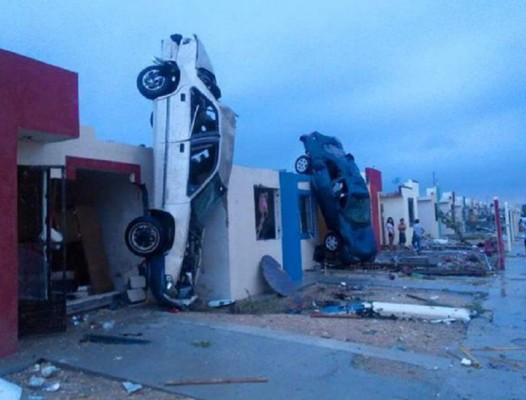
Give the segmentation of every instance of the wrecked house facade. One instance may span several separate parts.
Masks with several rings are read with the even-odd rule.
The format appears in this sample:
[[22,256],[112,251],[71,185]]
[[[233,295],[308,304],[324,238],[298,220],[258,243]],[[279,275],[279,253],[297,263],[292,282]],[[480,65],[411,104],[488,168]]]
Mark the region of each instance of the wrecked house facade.
[[57,326],[65,323],[65,298],[54,299],[54,293],[63,294],[77,284],[90,285],[96,294],[111,293],[120,284],[111,277],[118,276],[132,261],[116,234],[126,211],[141,207],[139,184],[150,177],[151,150],[138,147],[97,142],[89,129],[80,131],[78,113],[78,76],[74,73],[6,51],[0,51],[1,118],[0,135],[3,150],[0,156],[0,163],[5,178],[0,191],[4,212],[0,218],[6,234],[2,246],[0,293],[3,306],[0,311],[0,356],[15,352],[18,333],[26,331],[26,327],[19,325],[21,314],[32,328],[51,323],[55,315],[63,314]]

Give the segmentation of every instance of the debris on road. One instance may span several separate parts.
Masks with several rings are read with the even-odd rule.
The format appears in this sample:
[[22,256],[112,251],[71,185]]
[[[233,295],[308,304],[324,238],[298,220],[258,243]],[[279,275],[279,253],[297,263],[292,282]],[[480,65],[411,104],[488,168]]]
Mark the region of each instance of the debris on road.
[[143,388],[144,387],[140,384],[134,383],[129,381],[126,381],[122,382],[122,384],[123,388],[124,387],[128,394],[131,394],[137,392]]
[[50,364],[45,366],[40,369],[40,372],[43,378],[48,378],[52,376],[57,372],[59,371],[59,368],[55,367],[55,366]]
[[231,299],[223,299],[219,300],[211,300],[208,302],[208,306],[213,308],[217,308],[234,304],[235,302],[235,300]]
[[89,342],[93,343],[110,344],[146,344],[151,342],[149,340],[133,338],[114,335],[90,334],[85,334],[80,341],[82,343]]
[[470,366],[472,365],[472,361],[471,360],[466,358],[462,358],[461,361],[461,365],[466,366]]
[[168,381],[163,384],[170,386],[198,385],[219,384],[247,383],[267,383],[269,379],[258,377],[246,377],[242,378],[218,378],[200,379],[178,380]]
[[192,343],[193,346],[196,347],[207,348],[211,346],[211,342],[207,340],[194,340]]
[[479,361],[472,355],[468,349],[461,345],[459,348],[462,352],[463,353],[468,357],[470,361],[472,366],[476,368],[481,368],[481,365]]
[[261,258],[260,264],[265,280],[274,291],[283,296],[290,296],[297,288],[297,286],[288,274],[278,262],[273,257],[266,255]]

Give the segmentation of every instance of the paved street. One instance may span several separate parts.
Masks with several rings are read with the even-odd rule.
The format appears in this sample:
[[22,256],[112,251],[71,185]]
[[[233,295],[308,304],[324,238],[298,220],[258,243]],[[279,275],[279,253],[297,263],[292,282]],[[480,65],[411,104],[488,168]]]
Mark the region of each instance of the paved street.
[[[79,337],[74,332],[59,339],[49,337],[37,345],[29,341],[21,341],[28,346],[16,356],[0,362],[0,371],[7,371],[41,357],[54,362],[121,379],[167,389],[162,383],[171,380],[220,378],[261,377],[269,379],[266,383],[220,384],[167,387],[170,391],[200,399],[431,399],[525,399],[526,359],[526,315],[524,311],[526,296],[526,257],[507,257],[507,270],[490,279],[483,279],[480,285],[473,285],[470,289],[487,291],[490,295],[482,306],[493,311],[493,317],[476,318],[470,324],[467,336],[463,344],[480,363],[482,368],[461,366],[459,359],[439,357],[303,335],[224,323],[195,322],[185,317],[184,313],[148,312],[133,313],[111,331],[111,335],[139,335],[149,343],[129,345],[90,343],[78,344]],[[458,277],[457,287],[467,291],[474,280]],[[487,346],[502,349],[498,351],[476,350]],[[524,250],[517,245],[514,255]],[[426,286],[434,284],[427,280]]]

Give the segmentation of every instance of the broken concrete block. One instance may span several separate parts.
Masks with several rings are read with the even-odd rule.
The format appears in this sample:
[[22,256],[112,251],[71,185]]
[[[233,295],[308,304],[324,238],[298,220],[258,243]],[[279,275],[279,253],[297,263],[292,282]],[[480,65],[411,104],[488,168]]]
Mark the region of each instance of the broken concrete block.
[[146,293],[144,289],[140,288],[136,288],[134,289],[128,289],[127,292],[127,296],[130,303],[137,303],[145,301],[146,297]]
[[141,288],[145,288],[146,286],[146,281],[145,277],[141,275],[136,275],[138,276],[130,276],[129,279],[129,288],[132,289]]

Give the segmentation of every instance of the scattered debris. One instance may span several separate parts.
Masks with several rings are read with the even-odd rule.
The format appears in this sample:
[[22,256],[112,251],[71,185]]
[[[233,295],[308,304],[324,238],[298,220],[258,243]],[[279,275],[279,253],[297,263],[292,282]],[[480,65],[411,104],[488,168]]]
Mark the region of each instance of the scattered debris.
[[472,350],[481,351],[494,351],[498,352],[515,351],[522,351],[526,350],[526,346],[513,346],[495,347],[485,346],[485,347],[474,349]]
[[80,342],[82,343],[86,342],[106,344],[146,344],[151,342],[149,340],[133,338],[126,337],[113,335],[91,334],[86,334],[81,338]]
[[102,323],[102,328],[105,330],[112,330],[115,326],[115,321],[111,320],[112,321],[106,321]]
[[134,383],[129,381],[126,381],[122,382],[122,384],[123,388],[124,387],[128,394],[131,394],[137,392],[143,388],[144,387],[140,384]]
[[461,364],[464,366],[470,366],[472,365],[472,361],[471,360],[466,358],[462,358],[461,360]]
[[60,388],[60,383],[58,382],[52,382],[54,383],[49,383],[45,385],[44,390],[48,392],[57,392]]
[[260,266],[263,272],[263,275],[266,281],[274,291],[281,295],[286,297],[292,294],[297,288],[297,286],[280,264],[272,257],[268,255],[261,257]]
[[442,319],[438,319],[430,320],[429,322],[433,324],[437,324],[441,323],[450,324],[456,321],[456,319],[454,318],[444,318]]
[[28,385],[31,388],[39,388],[43,387],[46,382],[45,378],[38,376],[32,375],[29,380]]
[[342,319],[351,318],[355,319],[357,318],[361,318],[361,316],[357,314],[326,314],[318,312],[315,312],[310,314],[311,319],[312,318],[329,318]]
[[50,364],[45,366],[40,369],[40,372],[43,378],[48,378],[52,376],[57,372],[59,371],[59,368],[55,367],[55,366]]
[[192,342],[192,345],[195,347],[207,348],[211,346],[211,342],[206,340],[196,340]]
[[476,368],[481,368],[481,365],[479,361],[470,353],[468,349],[461,345],[459,348],[469,359],[471,361],[471,365],[475,367]]
[[231,299],[224,299],[220,300],[212,300],[208,302],[208,306],[210,307],[217,308],[234,304],[235,302],[235,300]]
[[128,289],[126,292],[127,297],[128,301],[132,304],[141,303],[145,301],[146,299],[146,291],[142,288],[135,288],[133,289]]
[[269,379],[258,377],[247,377],[243,378],[216,378],[188,380],[170,381],[163,383],[168,386],[198,385],[217,384],[247,383],[267,383]]

